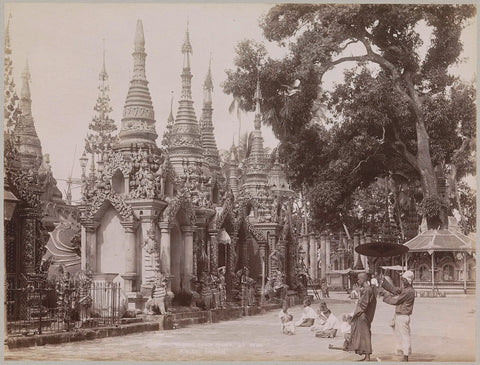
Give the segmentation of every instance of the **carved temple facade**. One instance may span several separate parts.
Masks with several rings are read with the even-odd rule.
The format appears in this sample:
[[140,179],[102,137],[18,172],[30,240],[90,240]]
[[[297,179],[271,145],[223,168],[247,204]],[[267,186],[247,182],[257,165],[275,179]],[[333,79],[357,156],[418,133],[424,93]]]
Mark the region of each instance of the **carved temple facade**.
[[255,127],[250,155],[240,158],[236,148],[232,146],[228,160],[221,161],[214,134],[212,101],[213,93],[212,75],[209,68],[203,87],[204,97],[201,117],[197,120],[192,98],[192,47],[188,29],[182,46],[183,62],[181,73],[182,90],[176,115],[171,110],[161,145],[157,145],[156,121],[147,80],[145,42],[142,22],[138,20],[134,39],[133,74],[124,106],[120,130],[113,145],[82,156],[82,203],[81,207],[82,241],[82,269],[93,270],[95,280],[120,282],[131,308],[143,309],[158,271],[167,277],[167,292],[174,303],[182,304],[181,299],[192,292],[192,283],[204,273],[216,273],[221,266],[226,268],[227,297],[231,299],[236,273],[245,267],[249,268],[249,276],[261,286],[262,277],[270,277],[280,271],[288,284],[295,276],[297,250],[291,219],[293,193],[289,188],[283,169],[277,158],[272,162],[266,156],[263,144],[260,107],[261,95],[258,83],[256,95]]
[[[32,97],[30,89],[31,76],[27,62],[21,76],[21,85],[20,96],[17,95],[15,83],[13,79],[13,63],[11,57],[12,51],[10,43],[10,20],[8,20],[5,35],[4,106],[4,174],[5,190],[4,201],[15,202],[14,210],[10,212],[5,212],[4,226],[6,283],[11,288],[25,287],[27,283],[40,275],[42,259],[46,251],[46,244],[49,237],[49,233],[60,220],[69,217],[75,219],[78,212],[75,207],[65,203],[52,172],[48,154],[43,155],[41,143],[36,131],[32,110]],[[80,256],[73,257],[74,261],[80,262]]]

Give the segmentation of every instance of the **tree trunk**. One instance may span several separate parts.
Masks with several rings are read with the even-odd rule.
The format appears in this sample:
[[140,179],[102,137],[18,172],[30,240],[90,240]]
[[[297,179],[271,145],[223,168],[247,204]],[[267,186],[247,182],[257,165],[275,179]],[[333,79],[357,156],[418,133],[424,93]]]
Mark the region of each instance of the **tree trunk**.
[[[420,101],[414,87],[411,75],[408,75],[405,80],[407,85],[408,93],[410,100],[410,104],[416,117],[415,126],[416,124],[417,146],[417,161],[420,174],[423,193],[423,198],[438,197],[437,178],[433,166],[430,152],[429,137],[425,125],[424,117]],[[448,228],[448,215],[445,207],[443,208],[438,217],[427,218],[427,223],[428,229],[436,229],[439,225],[442,230]]]

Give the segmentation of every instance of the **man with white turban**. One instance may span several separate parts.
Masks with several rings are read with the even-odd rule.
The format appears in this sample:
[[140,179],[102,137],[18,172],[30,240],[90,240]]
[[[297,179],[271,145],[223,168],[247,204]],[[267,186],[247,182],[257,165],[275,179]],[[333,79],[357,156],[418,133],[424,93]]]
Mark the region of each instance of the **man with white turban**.
[[403,288],[396,287],[391,284],[388,279],[382,282],[382,288],[383,288],[394,295],[386,295],[383,300],[386,303],[396,306],[393,324],[394,335],[397,348],[397,354],[403,353],[403,361],[408,361],[408,357],[411,352],[411,342],[410,319],[413,309],[415,297],[415,292],[412,286],[414,275],[412,271],[408,270],[402,274],[402,279]]

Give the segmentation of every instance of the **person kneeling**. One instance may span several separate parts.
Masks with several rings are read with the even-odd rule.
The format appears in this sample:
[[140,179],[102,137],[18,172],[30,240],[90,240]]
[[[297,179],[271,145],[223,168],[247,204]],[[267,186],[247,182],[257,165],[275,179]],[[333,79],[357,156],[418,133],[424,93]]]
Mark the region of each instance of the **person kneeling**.
[[315,319],[317,315],[314,310],[310,307],[311,303],[310,299],[305,299],[304,304],[304,308],[301,319],[296,323],[297,328],[298,327],[311,327],[314,323]]
[[325,317],[326,319],[325,323],[319,327],[315,333],[315,336],[319,338],[334,338],[340,325],[338,320],[332,312],[327,308],[327,310],[322,313]]

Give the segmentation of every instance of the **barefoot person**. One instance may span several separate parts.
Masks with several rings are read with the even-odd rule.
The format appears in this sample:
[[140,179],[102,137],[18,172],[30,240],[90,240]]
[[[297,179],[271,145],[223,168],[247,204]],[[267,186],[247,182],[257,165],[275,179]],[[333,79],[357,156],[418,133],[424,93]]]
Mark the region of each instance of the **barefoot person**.
[[360,355],[365,355],[360,361],[369,361],[372,353],[371,336],[371,324],[373,320],[376,307],[376,296],[373,289],[368,282],[368,277],[366,273],[358,273],[358,284],[360,288],[360,295],[354,312],[352,317],[351,332],[351,338],[348,350],[353,351]]
[[397,353],[403,352],[403,361],[408,361],[408,357],[411,352],[410,314],[412,314],[415,297],[415,292],[412,286],[414,275],[413,271],[407,270],[402,276],[403,288],[395,287],[386,280],[383,280],[382,287],[389,292],[396,296],[386,295],[383,300],[386,303],[396,306],[393,324],[394,335],[397,348]]

